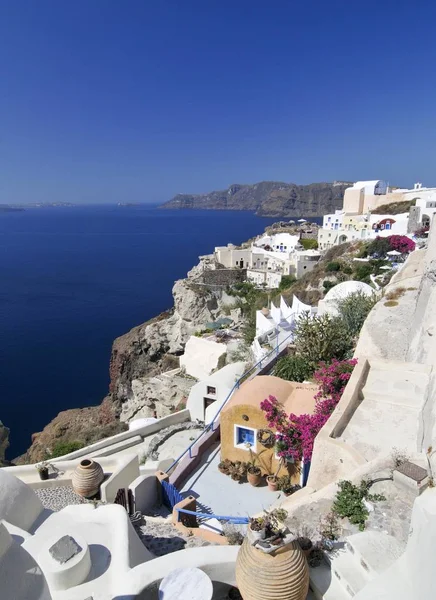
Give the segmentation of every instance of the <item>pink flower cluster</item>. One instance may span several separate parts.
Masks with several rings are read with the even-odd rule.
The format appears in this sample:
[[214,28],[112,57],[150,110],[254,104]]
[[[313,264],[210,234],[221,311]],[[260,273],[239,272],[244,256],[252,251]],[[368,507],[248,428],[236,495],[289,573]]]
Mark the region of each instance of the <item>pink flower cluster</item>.
[[316,403],[314,414],[306,414],[296,415],[291,413],[288,418],[282,406],[275,397],[270,396],[260,404],[270,427],[275,429],[277,437],[277,455],[284,459],[289,459],[310,461],[312,456],[314,440],[321,429],[327,421],[340,399],[357,361],[357,359],[340,361],[334,359],[331,364],[320,363],[319,369],[315,372],[314,377],[319,385],[319,390],[315,397]]
[[393,235],[388,238],[391,249],[398,251],[402,253],[408,253],[414,251],[415,247],[415,242],[406,236],[400,235]]

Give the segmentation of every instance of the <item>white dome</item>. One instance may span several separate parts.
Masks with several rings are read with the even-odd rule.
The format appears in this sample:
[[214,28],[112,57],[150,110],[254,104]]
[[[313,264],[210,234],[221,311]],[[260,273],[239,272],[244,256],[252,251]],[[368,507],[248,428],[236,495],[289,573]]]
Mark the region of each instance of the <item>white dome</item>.
[[19,479],[4,469],[0,469],[0,520],[4,519],[10,523],[19,527],[27,531],[42,511],[43,507],[38,497],[32,489]]
[[348,281],[337,284],[329,290],[324,299],[326,302],[342,300],[343,299],[354,293],[358,293],[359,292],[364,294],[370,296],[374,293],[374,289],[369,285],[363,282],[357,281]]

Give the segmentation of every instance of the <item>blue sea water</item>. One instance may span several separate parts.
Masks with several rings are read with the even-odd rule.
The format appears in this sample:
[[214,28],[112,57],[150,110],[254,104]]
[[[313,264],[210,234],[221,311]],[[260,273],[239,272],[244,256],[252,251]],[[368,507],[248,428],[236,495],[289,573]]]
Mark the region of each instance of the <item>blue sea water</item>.
[[40,430],[61,410],[98,404],[107,393],[109,380],[109,361],[112,342],[118,336],[172,306],[171,288],[175,280],[186,276],[187,271],[198,262],[198,255],[212,253],[214,246],[241,242],[259,233],[276,219],[258,217],[248,212],[206,211],[165,211],[148,206],[123,207],[111,206],[89,206],[83,207],[30,209],[23,212],[0,213],[0,420],[11,429],[8,459],[23,453],[31,443],[31,434]]

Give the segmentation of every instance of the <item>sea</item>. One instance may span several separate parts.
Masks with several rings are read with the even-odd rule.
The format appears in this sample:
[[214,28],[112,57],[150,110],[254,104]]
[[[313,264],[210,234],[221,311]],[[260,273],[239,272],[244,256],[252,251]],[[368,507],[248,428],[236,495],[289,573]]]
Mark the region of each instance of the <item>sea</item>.
[[259,217],[249,212],[192,210],[188,211],[163,210],[151,205],[129,206],[100,205],[89,206],[29,208],[22,212],[0,212],[0,419],[10,430],[10,447],[6,453],[9,460],[25,452],[31,443],[31,434],[40,431],[59,411],[99,404],[108,391],[110,353],[113,340],[173,305],[171,291],[175,280],[185,277],[200,255],[212,253],[215,246],[231,242],[237,244],[263,232],[264,228],[279,219]]

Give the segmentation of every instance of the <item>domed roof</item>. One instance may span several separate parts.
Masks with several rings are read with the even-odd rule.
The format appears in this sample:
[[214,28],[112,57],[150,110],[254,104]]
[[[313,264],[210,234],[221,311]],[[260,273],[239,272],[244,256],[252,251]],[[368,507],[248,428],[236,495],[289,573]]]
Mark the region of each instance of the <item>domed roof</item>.
[[3,519],[14,525],[27,531],[42,511],[43,507],[38,497],[30,487],[5,469],[0,469],[0,521]]
[[358,281],[347,281],[338,284],[329,290],[324,299],[326,302],[342,300],[343,299],[354,293],[362,293],[369,296],[374,293],[374,289],[366,283]]

